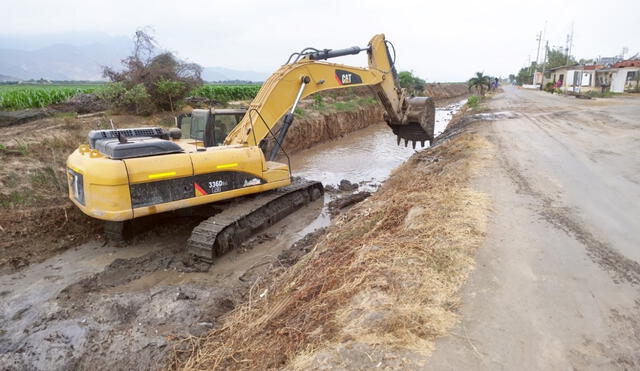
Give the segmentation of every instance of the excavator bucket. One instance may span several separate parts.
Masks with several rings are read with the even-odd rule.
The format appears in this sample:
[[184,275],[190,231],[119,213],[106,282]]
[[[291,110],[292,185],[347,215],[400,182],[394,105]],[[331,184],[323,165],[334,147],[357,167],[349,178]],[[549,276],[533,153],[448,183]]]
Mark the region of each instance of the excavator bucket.
[[435,112],[435,105],[432,99],[428,97],[406,97],[403,106],[402,122],[399,124],[388,123],[397,137],[399,145],[403,140],[406,147],[410,141],[414,149],[418,141],[423,148],[426,141],[432,142],[434,138]]

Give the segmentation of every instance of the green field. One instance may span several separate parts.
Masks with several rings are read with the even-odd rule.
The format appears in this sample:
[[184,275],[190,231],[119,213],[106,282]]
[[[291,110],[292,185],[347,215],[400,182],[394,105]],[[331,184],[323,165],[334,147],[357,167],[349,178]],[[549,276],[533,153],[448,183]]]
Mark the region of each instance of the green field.
[[[92,93],[104,86],[100,84],[80,84],[76,85],[70,84],[51,85],[25,84],[16,84],[14,85],[0,85],[0,110],[18,110],[30,108],[41,108],[49,105],[63,102],[79,93]],[[261,87],[259,84],[235,85],[211,84],[206,84],[192,91],[190,96],[202,97],[222,102],[227,102],[237,100],[246,100],[253,99]]]
[[260,88],[262,86],[258,84],[236,85],[227,85],[207,84],[198,88],[192,92],[191,96],[203,97],[223,102],[254,99]]
[[89,93],[93,92],[101,86],[97,84],[93,85],[36,85],[18,84],[16,85],[0,85],[0,110],[19,110],[29,108],[41,108],[52,104],[61,103],[79,93]]

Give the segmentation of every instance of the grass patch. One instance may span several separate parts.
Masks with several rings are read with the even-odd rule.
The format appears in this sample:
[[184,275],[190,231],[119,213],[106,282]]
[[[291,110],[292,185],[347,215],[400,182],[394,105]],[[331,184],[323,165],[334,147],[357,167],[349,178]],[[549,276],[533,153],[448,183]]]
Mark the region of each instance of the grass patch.
[[354,111],[358,109],[358,105],[356,101],[351,100],[349,101],[344,101],[340,102],[340,101],[333,103],[333,108],[338,112]]
[[13,208],[24,205],[28,203],[32,197],[28,191],[13,191],[7,195],[0,195],[0,205],[4,208]]
[[609,98],[613,97],[618,94],[613,92],[607,91],[603,92],[593,91],[589,91],[585,93],[585,95],[594,98]]
[[294,116],[298,118],[300,118],[305,117],[306,113],[306,112],[304,109],[300,107],[296,107],[294,111]]
[[319,112],[326,112],[328,108],[321,94],[316,94],[314,95],[313,96],[313,102],[310,107],[314,110],[318,111]]

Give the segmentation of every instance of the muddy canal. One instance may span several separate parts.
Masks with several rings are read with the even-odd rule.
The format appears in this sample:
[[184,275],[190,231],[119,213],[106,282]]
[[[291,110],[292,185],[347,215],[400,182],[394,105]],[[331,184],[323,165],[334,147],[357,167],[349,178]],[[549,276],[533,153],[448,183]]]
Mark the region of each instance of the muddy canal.
[[[174,218],[161,223],[126,246],[106,246],[102,241],[93,241],[68,250],[41,263],[31,265],[15,273],[0,277],[0,369],[18,370],[27,369],[46,370],[83,369],[145,369],[162,367],[175,344],[174,339],[201,335],[220,325],[219,318],[237,305],[269,293],[252,291],[255,285],[294,263],[313,246],[313,238],[306,238],[292,247],[293,243],[306,235],[330,224],[330,215],[325,203],[346,194],[342,192],[327,192],[324,202],[320,200],[282,220],[248,241],[243,248],[232,251],[219,259],[206,272],[184,264],[181,259],[191,229],[199,221],[186,218]],[[414,149],[397,146],[395,137],[383,122],[338,139],[292,155],[293,174],[335,185],[343,178],[359,184],[360,189],[374,189],[400,164],[414,153]],[[436,133],[442,132],[451,117],[464,102],[437,109]]]
[[[325,185],[337,185],[343,178],[358,184],[369,190],[374,189],[387,178],[393,169],[405,161],[420,148],[419,143],[415,151],[410,145],[406,148],[402,142],[399,147],[396,137],[384,122],[380,122],[357,131],[350,133],[339,139],[317,145],[312,148],[301,151],[291,156],[291,167],[294,175],[320,181]],[[467,99],[436,109],[435,135],[442,133],[453,115],[464,105]]]

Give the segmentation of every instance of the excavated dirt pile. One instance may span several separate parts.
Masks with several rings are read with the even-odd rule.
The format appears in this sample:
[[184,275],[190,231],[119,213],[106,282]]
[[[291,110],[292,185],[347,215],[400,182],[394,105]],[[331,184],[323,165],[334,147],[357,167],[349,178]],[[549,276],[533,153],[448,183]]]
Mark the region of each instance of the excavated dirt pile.
[[319,241],[310,253],[272,282],[264,282],[256,291],[265,293],[261,299],[239,306],[223,320],[221,328],[214,330],[194,345],[194,350],[187,360],[177,362],[176,367],[187,369],[261,369],[278,368],[313,369],[324,368],[368,369],[377,367],[412,368],[420,366],[432,347],[433,340],[456,322],[455,308],[458,304],[456,293],[473,266],[473,254],[483,238],[486,223],[487,197],[471,188],[470,182],[475,172],[488,160],[484,151],[491,143],[471,132],[464,132],[431,148],[417,153],[393,173],[380,190],[342,216]]

